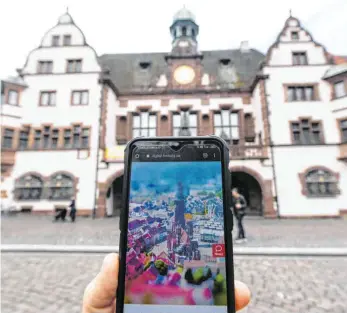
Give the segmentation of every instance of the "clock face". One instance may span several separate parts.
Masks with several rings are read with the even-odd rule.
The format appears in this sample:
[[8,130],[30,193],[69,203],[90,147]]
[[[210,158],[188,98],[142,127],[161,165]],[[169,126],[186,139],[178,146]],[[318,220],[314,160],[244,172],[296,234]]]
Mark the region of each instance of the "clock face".
[[195,72],[193,68],[189,66],[185,65],[182,65],[177,68],[174,73],[174,77],[176,82],[182,85],[190,84],[194,79],[195,77]]

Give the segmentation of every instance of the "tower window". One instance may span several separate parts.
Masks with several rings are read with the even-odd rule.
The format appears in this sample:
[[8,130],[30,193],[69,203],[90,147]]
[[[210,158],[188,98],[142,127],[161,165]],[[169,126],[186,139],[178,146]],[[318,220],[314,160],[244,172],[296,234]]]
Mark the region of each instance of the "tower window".
[[71,35],[64,35],[63,40],[63,45],[66,46],[70,46],[71,44]]
[[187,29],[184,25],[182,28],[182,36],[186,36],[187,34]]
[[292,33],[291,31],[291,39],[294,40],[298,40],[299,38],[299,33],[297,31],[293,31]]
[[145,70],[150,68],[151,64],[150,62],[140,62],[139,65],[141,69]]
[[53,35],[52,38],[52,46],[59,46],[60,36],[58,35]]
[[191,32],[193,38],[194,38],[196,34],[195,33],[195,29],[192,29]]
[[226,66],[230,65],[231,61],[230,59],[221,59],[220,62],[221,65]]

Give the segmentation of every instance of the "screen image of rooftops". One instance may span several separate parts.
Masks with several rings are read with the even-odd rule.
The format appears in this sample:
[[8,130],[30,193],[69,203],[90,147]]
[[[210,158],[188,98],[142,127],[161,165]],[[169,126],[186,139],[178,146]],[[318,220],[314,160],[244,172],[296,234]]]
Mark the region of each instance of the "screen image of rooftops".
[[209,306],[213,305],[226,306],[227,302],[224,235],[221,162],[204,162],[138,162],[132,164],[130,184],[128,230],[127,239],[125,307],[135,304],[145,304],[194,305]]

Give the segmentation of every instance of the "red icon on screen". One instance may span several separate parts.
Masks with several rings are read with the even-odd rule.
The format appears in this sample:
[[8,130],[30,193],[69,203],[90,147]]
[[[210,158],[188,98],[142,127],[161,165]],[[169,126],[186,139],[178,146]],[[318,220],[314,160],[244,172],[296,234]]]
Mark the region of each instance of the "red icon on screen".
[[225,257],[225,245],[223,244],[212,244],[212,256],[216,258],[221,257]]

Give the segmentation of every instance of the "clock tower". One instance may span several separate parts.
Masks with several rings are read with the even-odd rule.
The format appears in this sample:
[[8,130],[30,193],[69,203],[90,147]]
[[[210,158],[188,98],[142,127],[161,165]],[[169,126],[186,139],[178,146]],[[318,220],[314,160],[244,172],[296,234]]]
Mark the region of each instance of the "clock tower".
[[201,81],[201,65],[202,55],[198,50],[197,37],[199,33],[199,27],[195,21],[195,16],[184,7],[174,15],[173,22],[170,28],[170,32],[172,37],[172,48],[171,53],[167,55],[166,59],[171,70],[171,86],[180,88],[185,87],[197,87]]

